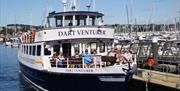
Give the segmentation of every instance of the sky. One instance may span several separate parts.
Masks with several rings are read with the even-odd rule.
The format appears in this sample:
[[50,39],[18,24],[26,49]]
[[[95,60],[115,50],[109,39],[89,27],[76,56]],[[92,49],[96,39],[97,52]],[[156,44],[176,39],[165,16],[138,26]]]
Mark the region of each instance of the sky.
[[[96,0],[95,11],[98,11],[104,13],[104,20],[106,24],[127,24],[127,11],[128,9],[129,19],[129,23],[134,24],[136,20],[136,24],[143,24],[154,23],[158,24],[169,23],[174,23],[176,17],[180,17],[180,0]],[[12,23],[21,24],[42,25],[44,20],[45,20],[48,13],[48,12],[55,11],[59,12],[63,11],[63,7],[61,3],[61,0],[0,0],[0,26],[4,26],[8,24],[14,24]],[[78,10],[87,10],[86,5],[90,3],[91,0],[77,0],[77,6]]]

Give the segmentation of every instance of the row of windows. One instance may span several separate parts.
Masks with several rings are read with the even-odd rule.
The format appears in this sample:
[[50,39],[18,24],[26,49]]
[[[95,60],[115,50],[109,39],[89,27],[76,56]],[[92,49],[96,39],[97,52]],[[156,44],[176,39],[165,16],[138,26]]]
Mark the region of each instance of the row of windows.
[[22,45],[21,47],[21,51],[23,54],[35,56],[41,56],[41,45]]

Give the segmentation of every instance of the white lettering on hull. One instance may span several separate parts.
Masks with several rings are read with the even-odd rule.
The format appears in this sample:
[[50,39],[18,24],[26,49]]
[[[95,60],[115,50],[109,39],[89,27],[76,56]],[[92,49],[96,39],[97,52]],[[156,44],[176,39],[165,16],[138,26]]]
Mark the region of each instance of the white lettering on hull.
[[84,73],[89,72],[87,73],[91,72],[90,73],[95,71],[92,69],[66,69],[65,72],[86,72]]

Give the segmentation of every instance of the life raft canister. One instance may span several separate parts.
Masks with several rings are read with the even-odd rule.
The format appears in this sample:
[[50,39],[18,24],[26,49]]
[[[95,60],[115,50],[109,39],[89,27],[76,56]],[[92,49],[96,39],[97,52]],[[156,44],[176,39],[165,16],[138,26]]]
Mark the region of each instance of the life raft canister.
[[149,57],[147,61],[148,62],[148,66],[152,67],[153,66],[155,65],[155,62],[153,57]]

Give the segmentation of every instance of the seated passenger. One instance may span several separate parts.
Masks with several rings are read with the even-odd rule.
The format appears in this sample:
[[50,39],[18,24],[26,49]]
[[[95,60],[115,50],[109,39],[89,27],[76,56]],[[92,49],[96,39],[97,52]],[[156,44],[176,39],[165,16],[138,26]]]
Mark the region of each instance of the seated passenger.
[[57,51],[56,57],[57,55],[56,62],[56,68],[58,65],[62,65],[62,60],[64,60],[64,58],[59,51],[58,53]]
[[93,63],[92,56],[93,55],[89,54],[87,48],[85,51],[85,54],[83,55],[84,59],[85,60],[83,60],[86,65],[86,67],[87,67],[91,66],[89,65]]
[[77,50],[75,53],[75,58],[80,58],[79,52]]
[[117,61],[116,59],[117,64],[127,64],[128,62],[128,61],[120,51],[119,51],[117,55]]
[[108,54],[108,56],[112,56],[115,57],[116,55],[115,49],[113,48],[111,48],[111,50]]

